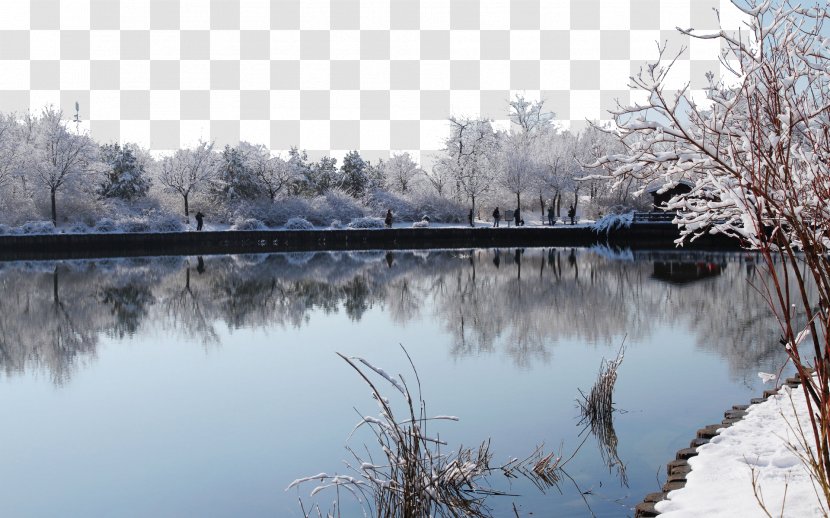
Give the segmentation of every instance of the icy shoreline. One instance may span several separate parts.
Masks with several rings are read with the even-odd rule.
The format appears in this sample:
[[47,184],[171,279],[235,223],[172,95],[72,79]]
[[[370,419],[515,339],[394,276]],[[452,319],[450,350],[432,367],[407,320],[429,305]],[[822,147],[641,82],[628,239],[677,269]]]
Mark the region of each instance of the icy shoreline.
[[813,436],[809,421],[803,389],[784,386],[777,393],[761,403],[750,405],[742,419],[731,426],[719,430],[719,434],[698,448],[698,454],[687,461],[692,470],[686,476],[686,487],[669,492],[666,499],[656,504],[655,509],[663,516],[674,518],[708,516],[763,516],[764,512],[753,491],[753,476],[760,496],[770,514],[797,517],[825,516],[827,511],[818,497],[809,473],[795,452],[803,452],[799,427],[809,445]]

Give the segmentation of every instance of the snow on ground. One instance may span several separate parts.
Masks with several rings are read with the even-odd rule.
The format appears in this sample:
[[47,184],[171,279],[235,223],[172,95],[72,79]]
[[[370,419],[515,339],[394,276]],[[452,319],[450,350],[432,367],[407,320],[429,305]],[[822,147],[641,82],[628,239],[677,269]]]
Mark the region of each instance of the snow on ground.
[[[0,235],[32,235],[69,233],[74,234],[115,234],[142,231],[140,232],[154,233],[164,231],[153,227],[137,230],[131,230],[115,223],[109,228],[66,225],[59,225],[56,230],[50,222],[35,222],[19,227],[8,227],[0,224]],[[216,223],[205,220],[203,231],[234,231],[233,225],[221,223]],[[427,228],[469,228],[469,223],[450,223],[430,222]],[[540,227],[551,228],[537,217],[532,219],[525,219],[525,227]],[[415,221],[397,221],[393,223],[393,228],[412,228]],[[194,220],[187,224],[183,224],[180,231],[185,232],[196,231],[196,224]],[[485,220],[475,220],[475,227],[492,227],[494,222]],[[576,227],[585,227],[594,224],[593,220],[581,220],[576,223]],[[509,227],[503,219],[499,228],[514,228],[512,221]],[[285,230],[285,227],[265,227],[264,230]],[[554,228],[572,225],[557,221]],[[313,230],[326,230],[332,227],[316,226]],[[345,223],[340,229],[347,229]]]
[[743,517],[766,516],[753,493],[752,477],[754,468],[758,489],[771,516],[803,517],[825,516],[808,471],[795,453],[790,450],[791,445],[801,449],[797,423],[800,423],[807,440],[812,444],[812,436],[803,390],[783,387],[777,395],[760,404],[752,405],[743,419],[730,427],[723,429],[710,443],[699,447],[698,455],[688,460],[693,470],[688,474],[685,488],[669,492],[668,499],[655,505],[661,517],[671,518],[690,517]]

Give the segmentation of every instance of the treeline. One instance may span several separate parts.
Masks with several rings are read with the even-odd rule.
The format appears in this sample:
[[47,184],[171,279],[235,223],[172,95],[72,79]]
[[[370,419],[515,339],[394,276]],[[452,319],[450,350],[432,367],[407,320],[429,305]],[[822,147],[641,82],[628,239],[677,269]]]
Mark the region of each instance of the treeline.
[[297,146],[284,155],[276,155],[263,145],[244,142],[219,149],[207,141],[160,158],[132,143],[97,143],[50,105],[37,114],[0,116],[0,232],[21,224],[26,232],[50,231],[46,221],[67,231],[180,230],[196,210],[207,214],[209,221],[239,228],[275,227],[284,225],[292,218],[300,218],[318,226],[341,226],[357,218],[378,217],[390,208],[398,220],[466,221],[469,210],[486,219],[491,206],[552,209],[560,216],[563,205],[573,205],[580,213],[595,216],[616,205],[637,206],[635,183],[611,190],[609,182],[595,177],[601,172],[585,167],[597,157],[622,149],[622,143],[612,134],[593,127],[577,135],[559,129],[553,114],[545,111],[543,101],[529,102],[520,97],[509,103],[511,129],[498,129],[487,119],[450,117],[445,148],[429,168],[422,168],[407,152],[393,153],[388,160],[365,161],[357,150],[347,153],[341,162],[327,155],[313,161]]

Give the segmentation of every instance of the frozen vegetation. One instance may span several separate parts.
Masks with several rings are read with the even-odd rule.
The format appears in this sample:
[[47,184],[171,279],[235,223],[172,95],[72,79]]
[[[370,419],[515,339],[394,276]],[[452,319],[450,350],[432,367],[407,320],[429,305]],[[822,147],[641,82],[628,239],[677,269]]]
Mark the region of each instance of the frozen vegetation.
[[469,210],[477,221],[487,221],[495,205],[507,211],[519,206],[525,215],[535,210],[539,222],[547,220],[548,212],[559,218],[573,205],[579,217],[591,218],[616,205],[645,207],[641,197],[632,196],[636,181],[623,189],[609,190],[610,181],[591,178],[585,164],[606,153],[622,151],[621,142],[593,127],[577,135],[559,128],[554,114],[545,110],[543,101],[530,102],[519,96],[505,107],[513,122],[509,129],[499,129],[486,119],[450,117],[445,149],[432,164],[422,168],[408,153],[393,153],[387,160],[365,161],[356,149],[339,160],[329,156],[310,157],[298,146],[280,155],[257,143],[242,142],[219,149],[210,141],[158,157],[132,143],[96,143],[49,105],[39,113],[0,115],[0,234],[84,233],[89,232],[164,232],[194,229],[193,214],[203,212],[208,230],[234,230],[272,228],[295,228],[299,218],[318,228],[362,228],[391,209],[395,222],[419,222],[467,224]]
[[[688,494],[701,503],[714,500],[711,505],[678,512],[677,516],[758,515],[764,502],[766,515],[803,516],[825,514],[830,506],[830,344],[830,80],[830,55],[827,38],[830,15],[826,2],[792,2],[772,0],[732,1],[741,12],[745,28],[740,32],[679,29],[680,33],[702,43],[709,40],[721,46],[721,69],[707,73],[704,95],[694,95],[686,81],[678,91],[672,70],[681,52],[658,45],[659,58],[631,79],[643,102],[613,111],[617,124],[612,132],[628,144],[625,153],[610,153],[592,165],[606,168],[618,187],[646,180],[668,189],[683,182],[689,191],[673,195],[666,205],[675,212],[684,243],[706,234],[723,234],[758,252],[764,302],[775,314],[779,323],[774,333],[805,388],[797,397],[797,420],[816,433],[804,434],[801,459],[785,454],[788,426],[777,418],[777,411],[757,410],[736,431],[731,429],[704,451],[745,455],[739,462],[727,457],[721,467],[703,459],[693,463]],[[763,485],[763,501],[747,504],[746,489],[753,487],[746,466],[754,468],[757,485]],[[768,432],[765,442],[754,441],[763,430]],[[790,426],[795,426],[796,417],[790,414]]]

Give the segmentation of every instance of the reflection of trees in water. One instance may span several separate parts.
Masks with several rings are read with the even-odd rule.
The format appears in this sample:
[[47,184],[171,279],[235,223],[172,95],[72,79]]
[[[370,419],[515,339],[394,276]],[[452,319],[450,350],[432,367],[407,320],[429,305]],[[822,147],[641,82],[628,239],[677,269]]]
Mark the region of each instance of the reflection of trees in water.
[[[460,264],[447,288],[435,297],[436,314],[453,339],[453,353],[460,356],[502,349],[519,365],[549,358],[551,345],[560,340],[578,340],[596,344],[614,345],[624,335],[635,341],[650,334],[656,326],[668,323],[683,333],[688,329],[695,335],[698,346],[727,358],[733,377],[753,377],[760,364],[782,365],[785,357],[775,338],[781,333],[761,296],[747,280],[747,275],[755,275],[752,258],[741,254],[637,253],[637,261],[614,261],[597,254],[569,249],[528,250],[523,253],[503,249],[474,251],[467,265]],[[719,270],[719,275],[684,284],[670,284],[653,278],[654,261],[671,260],[712,263],[713,270]]]
[[99,332],[108,331],[121,336],[135,329],[138,321],[147,314],[142,305],[147,303],[144,287],[135,288],[132,278],[125,281],[123,276],[116,275],[124,284],[113,281],[111,265],[106,263],[81,265],[74,264],[32,263],[19,270],[5,268],[0,274],[4,295],[0,300],[0,364],[7,375],[30,368],[45,368],[57,384],[68,379],[75,364],[94,355]]
[[632,341],[651,333],[659,320],[695,332],[699,346],[726,357],[735,376],[753,375],[758,362],[784,359],[776,344],[777,328],[759,294],[746,281],[753,271],[741,255],[691,256],[682,260],[717,260],[721,275],[682,285],[666,283],[653,278],[653,263],[667,258],[637,253],[639,261],[615,261],[587,251],[564,249],[505,249],[456,251],[317,253],[232,256],[0,264],[0,279],[6,295],[0,302],[0,363],[7,374],[33,367],[45,367],[58,382],[66,379],[79,359],[93,356],[100,333],[121,339],[141,332],[143,326],[156,326],[205,343],[218,343],[217,323],[223,323],[230,328],[307,325],[315,312],[327,314],[341,311],[357,322],[374,306],[388,313],[394,322],[405,323],[428,315],[438,320],[449,336],[453,356],[505,352],[518,366],[549,360],[554,343],[566,339],[613,345],[627,334]]
[[115,337],[121,338],[134,335],[142,320],[147,316],[148,307],[155,303],[155,298],[145,283],[131,282],[123,286],[109,286],[102,289],[100,293],[100,303],[111,306],[111,312],[115,318],[116,322],[111,331]]
[[162,284],[162,294],[160,298],[164,312],[161,319],[162,325],[168,329],[176,330],[187,336],[199,338],[205,343],[218,343],[219,339],[214,327],[215,320],[212,316],[215,312],[213,300],[207,292],[196,282],[192,278],[190,265],[186,265],[183,273],[184,281],[177,282],[171,279]]
[[456,282],[447,285],[456,289],[447,290],[436,298],[437,314],[454,339],[454,353],[461,355],[502,348],[520,365],[526,365],[535,359],[548,360],[549,346],[556,340],[576,338],[593,343],[609,343],[626,333],[633,337],[649,332],[652,321],[647,315],[654,315],[659,309],[652,300],[641,298],[636,305],[630,302],[643,288],[645,270],[631,268],[631,264],[609,262],[595,255],[568,250],[483,250],[474,252],[472,264],[456,273]]
[[[780,366],[787,358],[777,339],[781,334],[781,329],[761,294],[766,276],[754,268],[755,261],[752,255],[732,256],[733,262],[724,264],[724,272],[717,278],[693,283],[676,290],[676,295],[670,299],[667,313],[669,318],[685,322],[697,337],[697,344],[701,348],[729,359],[730,371],[735,378],[755,379],[758,365]],[[797,310],[797,314],[804,315],[803,310]],[[791,291],[795,295],[795,285]],[[794,301],[800,300],[793,296]],[[802,323],[807,319],[801,318]]]

